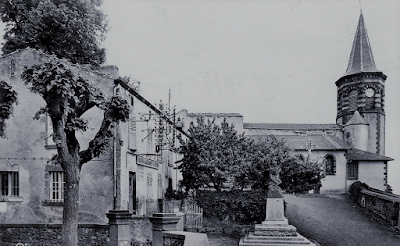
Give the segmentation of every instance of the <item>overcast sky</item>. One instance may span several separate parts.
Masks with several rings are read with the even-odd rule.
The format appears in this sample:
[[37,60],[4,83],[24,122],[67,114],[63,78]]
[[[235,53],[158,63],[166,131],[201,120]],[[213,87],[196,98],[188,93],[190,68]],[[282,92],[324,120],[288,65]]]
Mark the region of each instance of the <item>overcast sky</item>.
[[[232,112],[242,114],[246,123],[336,123],[336,81],[345,73],[360,13],[360,0],[324,1],[310,0],[242,1],[214,0],[204,1],[104,0],[103,8],[109,19],[109,33],[104,45],[107,49],[107,63],[119,66],[121,76],[128,76],[141,82],[141,94],[152,103],[168,102],[168,90],[171,89],[171,105],[176,105],[177,110],[186,109],[190,112]],[[400,29],[400,0],[362,0],[361,5],[376,65],[382,71],[388,76],[386,83],[386,156],[398,159],[389,165],[389,182],[396,193],[400,193],[400,132]]]

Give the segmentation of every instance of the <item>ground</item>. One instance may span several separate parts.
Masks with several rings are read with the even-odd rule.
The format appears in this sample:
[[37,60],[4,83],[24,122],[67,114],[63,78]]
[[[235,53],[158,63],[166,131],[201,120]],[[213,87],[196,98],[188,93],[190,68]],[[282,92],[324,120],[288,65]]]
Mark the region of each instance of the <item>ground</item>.
[[232,238],[232,237],[220,234],[215,234],[209,233],[207,234],[209,242],[209,246],[233,246],[238,245],[239,241],[239,239]]
[[392,228],[376,221],[370,218],[363,213],[353,204],[347,201],[346,197],[342,195],[338,195],[330,196],[325,198],[321,197],[316,198],[298,197],[291,195],[285,195],[284,199],[287,203],[286,217],[288,218],[290,224],[294,225],[302,235],[314,240],[322,246],[391,246],[400,245],[400,239]]

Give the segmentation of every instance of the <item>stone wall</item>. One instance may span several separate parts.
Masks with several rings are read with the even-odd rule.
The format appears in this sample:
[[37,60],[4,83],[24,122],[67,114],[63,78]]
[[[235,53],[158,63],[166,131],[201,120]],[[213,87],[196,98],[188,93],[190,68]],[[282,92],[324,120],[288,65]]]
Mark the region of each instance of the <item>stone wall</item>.
[[399,226],[399,210],[400,196],[394,194],[388,193],[378,190],[369,188],[368,190],[362,190],[361,192],[362,194],[357,202],[369,212],[370,212],[389,223],[390,225],[395,226]]
[[[18,243],[28,244],[30,246],[41,246],[60,245],[61,237],[61,224],[0,224],[0,245],[5,246],[14,246]],[[81,224],[78,228],[79,246],[102,245],[106,246],[109,245],[109,225]]]

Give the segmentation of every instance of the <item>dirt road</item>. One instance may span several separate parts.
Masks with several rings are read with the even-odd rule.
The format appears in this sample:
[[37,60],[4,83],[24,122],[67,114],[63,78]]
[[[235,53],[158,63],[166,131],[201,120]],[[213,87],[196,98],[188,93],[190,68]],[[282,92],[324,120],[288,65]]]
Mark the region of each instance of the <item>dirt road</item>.
[[400,238],[391,230],[387,226],[380,224],[364,215],[361,211],[357,210],[353,205],[346,201],[345,197],[340,195],[330,196],[327,198],[311,198],[297,197],[293,195],[285,195],[284,199],[287,203],[286,215],[290,224],[294,225],[302,235],[315,240],[322,246],[400,246]]

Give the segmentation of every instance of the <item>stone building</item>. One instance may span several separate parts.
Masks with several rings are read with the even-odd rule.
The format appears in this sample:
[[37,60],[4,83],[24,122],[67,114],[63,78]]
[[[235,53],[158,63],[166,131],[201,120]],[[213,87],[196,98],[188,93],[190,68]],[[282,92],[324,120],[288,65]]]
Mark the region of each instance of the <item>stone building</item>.
[[[107,97],[117,93],[127,100],[130,106],[129,121],[116,124],[114,128],[115,137],[104,154],[83,165],[81,173],[78,222],[108,224],[106,213],[110,210],[128,210],[135,215],[140,216],[160,211],[166,188],[174,183],[176,173],[172,166],[176,159],[176,155],[170,151],[174,144],[176,134],[181,134],[176,128],[162,105],[157,108],[140,95],[131,84],[119,78],[118,69],[114,66],[105,66],[98,71],[94,71],[84,66],[68,64],[81,76],[99,87]],[[0,58],[0,80],[6,81],[18,94],[18,105],[14,105],[14,113],[4,122],[6,126],[5,137],[0,139],[0,173],[1,177],[0,216],[0,223],[60,223],[62,219],[64,180],[63,170],[59,165],[52,163],[51,157],[57,152],[51,136],[52,126],[48,117],[42,115],[38,121],[33,119],[35,113],[46,104],[43,99],[29,90],[20,77],[24,67],[54,59],[58,59],[33,49],[27,48]],[[82,150],[86,148],[98,129],[103,117],[102,110],[93,107],[82,116],[89,121],[88,131],[77,134]],[[67,60],[58,60],[66,64]]]
[[183,129],[187,129],[191,121],[196,122],[196,117],[217,118],[219,123],[223,118],[227,118],[227,122],[234,125],[237,130],[254,139],[268,135],[274,135],[279,139],[284,139],[296,154],[305,158],[310,155],[311,158],[320,162],[324,169],[326,177],[322,181],[321,193],[343,193],[348,192],[350,185],[356,181],[362,181],[374,188],[385,190],[387,183],[388,162],[394,159],[385,156],[385,85],[386,75],[376,67],[368,37],[364,19],[361,12],[354,40],[347,69],[344,75],[336,81],[337,91],[337,108],[336,123],[330,124],[292,124],[270,123],[243,123],[243,118],[240,114],[218,113],[188,113],[185,109],[178,113],[179,118],[182,122]]

